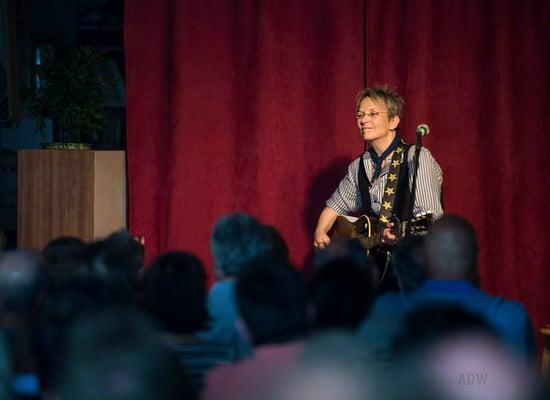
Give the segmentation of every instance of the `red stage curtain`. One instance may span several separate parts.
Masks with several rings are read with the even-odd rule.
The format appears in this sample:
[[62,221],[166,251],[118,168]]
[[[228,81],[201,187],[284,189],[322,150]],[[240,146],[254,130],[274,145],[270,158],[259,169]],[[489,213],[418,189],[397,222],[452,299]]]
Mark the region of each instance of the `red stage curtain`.
[[239,211],[248,212],[279,229],[288,242],[293,260],[301,266],[312,251],[312,235],[316,220],[327,198],[345,172],[347,163],[363,149],[354,118],[355,95],[364,84],[364,51],[365,11],[364,0],[298,1],[184,1],[158,0],[154,2],[127,1],[125,35],[128,96],[128,141],[130,228],[136,234],[145,236],[148,259],[175,248],[191,250],[209,264],[209,239],[214,222],[223,214]]
[[550,148],[549,122],[550,108],[550,3],[546,1],[410,0],[371,0],[367,8],[368,83],[382,82],[396,86],[406,99],[405,136],[412,142],[416,125],[422,122],[428,123],[432,132],[423,143],[431,149],[443,168],[446,212],[462,214],[475,224],[479,238],[481,255],[480,268],[483,287],[493,293],[520,300],[526,304],[537,325],[550,322],[550,298],[547,291],[550,286],[548,218],[550,171],[546,157]]
[[[126,41],[128,104],[128,150],[130,197],[130,225],[133,232],[145,236],[149,259],[169,249],[181,248],[193,251],[209,264],[208,242],[213,223],[222,215],[242,209],[277,227],[288,241],[293,260],[302,266],[311,252],[311,238],[318,213],[345,170],[347,163],[363,149],[353,117],[354,96],[364,84],[365,28],[364,0],[300,1],[147,1],[126,1]],[[407,114],[403,122],[404,137],[412,141],[415,125],[426,121],[433,131],[425,141],[444,169],[446,211],[466,215],[476,226],[481,246],[481,274],[485,289],[525,302],[538,325],[550,315],[548,262],[550,258],[547,225],[549,169],[544,155],[550,147],[550,136],[546,130],[550,106],[550,66],[549,37],[550,3],[543,1],[424,0],[420,1],[376,0],[368,1],[368,81],[393,84],[407,100]]]

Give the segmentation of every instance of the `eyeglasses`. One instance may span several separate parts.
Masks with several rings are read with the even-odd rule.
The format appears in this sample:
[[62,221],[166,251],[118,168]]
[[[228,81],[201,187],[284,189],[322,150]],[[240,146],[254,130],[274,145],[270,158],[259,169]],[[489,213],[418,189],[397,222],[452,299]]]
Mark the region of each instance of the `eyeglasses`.
[[372,111],[368,113],[358,112],[356,114],[356,119],[361,119],[366,116],[367,116],[371,119],[375,119],[381,113],[387,113],[387,111]]

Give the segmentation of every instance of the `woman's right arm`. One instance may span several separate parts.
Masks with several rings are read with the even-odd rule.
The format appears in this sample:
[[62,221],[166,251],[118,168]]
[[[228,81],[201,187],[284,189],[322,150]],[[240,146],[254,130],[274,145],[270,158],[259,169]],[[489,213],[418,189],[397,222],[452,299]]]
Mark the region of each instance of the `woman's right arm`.
[[338,216],[338,215],[335,211],[328,207],[325,207],[321,213],[318,220],[317,226],[315,230],[314,237],[314,247],[319,249],[323,249],[329,244],[331,240],[328,234],[329,231],[332,227]]

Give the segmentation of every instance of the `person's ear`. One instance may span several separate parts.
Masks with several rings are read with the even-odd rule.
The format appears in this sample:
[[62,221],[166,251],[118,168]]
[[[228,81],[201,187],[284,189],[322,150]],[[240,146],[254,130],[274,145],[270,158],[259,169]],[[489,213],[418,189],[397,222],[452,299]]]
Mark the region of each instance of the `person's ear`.
[[400,120],[399,116],[392,116],[389,122],[390,129],[391,131],[395,131],[397,128],[400,122]]

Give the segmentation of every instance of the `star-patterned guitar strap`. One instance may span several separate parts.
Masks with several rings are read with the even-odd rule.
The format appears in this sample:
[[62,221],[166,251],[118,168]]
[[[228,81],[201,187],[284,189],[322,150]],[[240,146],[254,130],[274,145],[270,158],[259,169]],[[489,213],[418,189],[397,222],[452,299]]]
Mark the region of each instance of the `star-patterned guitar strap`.
[[379,232],[382,232],[387,223],[391,222],[391,219],[396,196],[398,179],[401,167],[405,159],[405,152],[406,146],[402,141],[394,151],[391,160],[388,174],[381,205],[378,226]]

